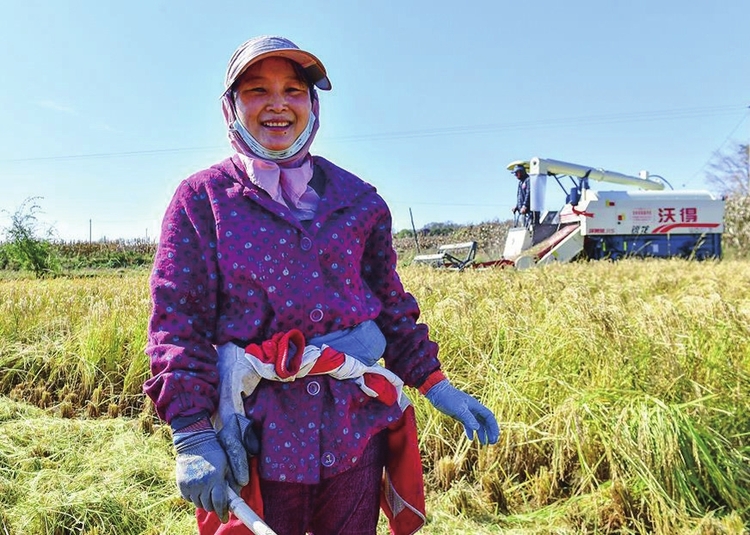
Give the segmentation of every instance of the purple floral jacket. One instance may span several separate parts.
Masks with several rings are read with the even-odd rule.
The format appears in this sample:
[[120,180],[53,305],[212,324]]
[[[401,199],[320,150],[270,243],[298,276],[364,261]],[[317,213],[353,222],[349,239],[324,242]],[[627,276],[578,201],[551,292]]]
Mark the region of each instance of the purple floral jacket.
[[[167,421],[204,412],[213,415],[218,403],[217,345],[232,341],[241,345],[262,342],[277,332],[299,329],[307,338],[374,320],[387,338],[385,365],[409,386],[418,387],[439,367],[436,344],[429,339],[427,326],[417,322],[420,312],[414,297],[405,291],[395,269],[397,258],[392,246],[390,211],[373,186],[320,157],[314,157],[315,172],[324,174],[325,187],[314,219],[307,226],[248,180],[235,155],[182,181],[167,209],[150,282],[153,307],[146,351],[151,360],[152,377],[144,383],[144,392],[153,400],[159,417]],[[310,376],[291,382],[263,381],[245,401],[246,410],[261,438],[260,475],[267,479],[313,483],[343,471],[355,464],[369,438],[399,417],[400,409],[364,395],[356,384],[323,376]]]

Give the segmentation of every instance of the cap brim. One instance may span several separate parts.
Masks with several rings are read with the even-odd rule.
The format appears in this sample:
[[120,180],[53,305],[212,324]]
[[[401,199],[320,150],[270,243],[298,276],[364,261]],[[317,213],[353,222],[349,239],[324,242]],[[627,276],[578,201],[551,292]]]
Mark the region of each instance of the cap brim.
[[225,90],[228,90],[242,75],[250,66],[260,61],[269,57],[282,57],[298,63],[303,69],[313,84],[321,90],[330,90],[332,86],[324,67],[321,61],[311,53],[298,49],[278,49],[262,53],[255,56],[242,67],[233,78],[225,80]]
[[514,168],[519,165],[524,167],[524,169],[528,170],[529,168],[529,161],[517,160],[509,163],[506,167],[509,171],[513,171]]

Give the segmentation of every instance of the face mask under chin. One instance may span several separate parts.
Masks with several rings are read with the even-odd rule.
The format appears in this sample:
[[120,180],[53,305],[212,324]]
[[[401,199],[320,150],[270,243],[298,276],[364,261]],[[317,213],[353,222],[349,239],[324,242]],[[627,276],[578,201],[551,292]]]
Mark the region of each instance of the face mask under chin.
[[256,140],[245,127],[242,123],[239,118],[232,123],[231,128],[236,131],[252,152],[264,159],[275,161],[283,160],[294,156],[305,146],[313,131],[316,117],[311,111],[308,122],[305,128],[294,142],[288,148],[281,150],[275,150],[267,149]]

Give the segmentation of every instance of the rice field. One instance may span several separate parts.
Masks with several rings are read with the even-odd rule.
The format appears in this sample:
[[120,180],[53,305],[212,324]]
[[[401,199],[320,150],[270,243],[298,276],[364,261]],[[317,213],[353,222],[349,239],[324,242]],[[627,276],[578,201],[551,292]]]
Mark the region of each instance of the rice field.
[[[414,391],[409,392],[417,411],[428,496],[428,524],[420,533],[431,534],[746,534],[750,528],[750,265],[747,261],[625,260],[557,265],[525,271],[492,269],[458,272],[420,267],[400,268],[405,287],[417,297],[434,339],[440,343],[444,370],[456,385],[474,394],[495,411],[503,431],[499,444],[483,449],[465,439],[460,425],[438,413]],[[143,350],[149,306],[146,270],[124,270],[103,275],[36,280],[20,278],[0,280],[0,534],[194,534],[192,510],[178,495],[173,482],[173,455],[168,427],[160,425],[139,389],[149,370]]]

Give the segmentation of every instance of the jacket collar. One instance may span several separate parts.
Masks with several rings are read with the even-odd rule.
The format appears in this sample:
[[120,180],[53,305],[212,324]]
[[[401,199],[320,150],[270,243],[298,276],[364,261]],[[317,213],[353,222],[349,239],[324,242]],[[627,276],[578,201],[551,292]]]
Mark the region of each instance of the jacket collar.
[[[322,172],[325,177],[325,187],[320,198],[318,208],[310,229],[315,228],[315,222],[327,218],[332,212],[352,206],[359,202],[359,198],[365,195],[376,193],[375,187],[342,168],[319,156],[313,156],[314,173]],[[304,229],[303,225],[293,216],[288,208],[272,200],[266,192],[249,180],[236,154],[218,165],[231,179],[241,187],[242,195],[300,228]]]

